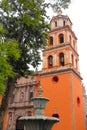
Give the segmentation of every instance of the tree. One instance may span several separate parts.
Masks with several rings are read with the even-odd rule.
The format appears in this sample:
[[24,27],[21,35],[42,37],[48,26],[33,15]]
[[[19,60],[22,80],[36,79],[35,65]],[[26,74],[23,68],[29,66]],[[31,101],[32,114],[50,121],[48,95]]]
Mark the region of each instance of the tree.
[[38,66],[40,59],[39,49],[43,49],[46,44],[47,34],[47,32],[49,28],[49,24],[46,22],[45,17],[47,17],[48,19],[46,12],[46,8],[50,7],[57,8],[63,7],[63,8],[67,7],[70,1],[71,0],[51,0],[52,2],[53,3],[49,3],[50,0],[46,4],[45,0],[2,0],[0,6],[0,21],[3,25],[3,26],[7,31],[5,35],[6,38],[14,38],[18,41],[20,50],[21,50],[21,56],[19,60],[15,62],[10,56],[10,58],[9,60],[11,65],[13,66],[15,72],[17,72],[20,76],[24,76],[28,74],[29,70],[29,65],[31,65],[34,67]]
[[[1,25],[0,26],[0,96],[3,95],[3,97],[6,89],[7,91],[6,87],[6,83],[9,76],[10,77],[14,78],[15,74],[16,75],[13,70],[13,67],[10,65],[9,60],[9,55],[11,58],[12,56],[15,61],[18,60],[19,56],[20,58],[20,51],[18,47],[18,42],[14,39],[5,39],[4,36],[5,31]],[[0,120],[0,124],[3,118],[2,116],[3,114],[3,107],[0,107],[0,118],[1,116]],[[1,130],[1,126],[0,128]]]
[[[69,8],[68,7],[71,2],[71,0],[49,0],[47,1],[49,2],[45,3],[49,5],[47,6],[52,8],[55,13],[56,11],[57,13],[58,9],[64,8],[63,9]],[[45,1],[46,1],[47,0],[45,0]]]
[[13,69],[8,60],[10,55],[12,57],[14,57],[12,58],[16,61],[20,56],[20,52],[18,48],[18,44],[16,40],[14,39],[4,39],[4,32],[6,31],[4,31],[2,26],[0,24],[0,95],[3,95],[5,90],[6,84],[6,78],[7,80],[8,76],[10,77],[14,77],[15,73],[14,73]]
[[[1,0],[0,5],[0,23],[2,24],[4,29],[6,30],[4,34],[4,39],[15,39],[15,42],[18,43],[18,47],[21,52],[20,58],[19,58],[16,60],[15,61],[14,55],[9,55],[7,58],[8,64],[9,62],[10,67],[12,67],[12,71],[16,74],[14,78],[10,78],[11,75],[10,74],[8,75],[9,77],[6,83],[7,83],[7,85],[4,96],[3,97],[2,104],[0,108],[4,108],[0,110],[3,111],[1,110],[5,111],[6,107],[7,104],[4,104],[4,100],[7,100],[11,89],[12,87],[12,82],[14,83],[16,79],[17,78],[21,76],[27,76],[30,72],[29,64],[30,65],[34,66],[32,67],[37,67],[40,61],[41,61],[40,56],[39,50],[41,50],[45,47],[46,43],[48,37],[47,32],[49,28],[49,24],[46,22],[46,18],[48,18],[46,10],[47,8],[51,7],[55,9],[55,11],[59,8],[63,7],[64,8],[68,7],[70,0],[51,0],[51,2],[50,4],[50,0],[46,1],[48,0]],[[3,61],[2,61],[3,63],[5,62]]]
[[6,38],[15,38],[19,43],[19,47],[21,51],[21,56],[19,60],[15,62],[11,56],[9,59],[10,63],[13,67],[15,72],[16,72],[21,76],[25,76],[29,71],[29,65],[31,65],[34,67],[36,67],[39,63],[40,57],[39,52],[38,50],[42,48],[43,48],[46,43],[47,33],[48,25],[49,24],[45,22],[45,10],[42,4],[42,2],[41,0],[37,1],[29,0],[13,0],[15,1],[9,0],[2,0],[1,7],[1,20],[0,20],[3,25],[3,26],[7,31],[5,35]]

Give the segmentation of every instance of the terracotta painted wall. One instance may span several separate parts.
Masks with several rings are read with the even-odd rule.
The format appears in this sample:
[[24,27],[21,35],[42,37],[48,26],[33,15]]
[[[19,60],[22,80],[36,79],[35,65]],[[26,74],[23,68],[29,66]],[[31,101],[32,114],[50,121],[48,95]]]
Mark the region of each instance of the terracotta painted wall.
[[8,111],[5,112],[5,113],[3,125],[3,130],[6,130],[7,122],[7,115]]
[[72,127],[72,120],[71,111],[72,113],[71,109],[72,105],[71,104],[71,92],[70,94],[71,90],[70,87],[69,74],[67,73],[68,74],[58,75],[59,81],[56,83],[52,80],[53,76],[46,77],[42,77],[41,81],[44,93],[43,91],[43,94],[44,96],[49,98],[50,100],[45,111],[46,115],[51,116],[52,116],[53,112],[54,114],[55,108],[58,114],[59,114],[60,121],[61,122],[57,124],[59,125],[55,125],[53,129],[54,130],[58,129],[59,130],[65,130],[65,127],[68,130],[73,130],[71,129]]
[[71,76],[73,83],[72,81],[73,90],[74,100],[73,98],[74,102],[74,106],[75,114],[74,112],[75,118],[76,130],[84,130],[85,128],[85,124],[84,120],[85,122],[84,109],[83,100],[82,89],[82,85],[81,80],[80,80],[76,77],[78,76],[72,75],[72,78]]
[[[48,102],[47,107],[45,111],[46,115],[51,116],[52,116],[52,115],[55,111],[56,110],[59,115],[60,120],[61,121],[53,126],[53,130],[74,130],[75,126],[73,125],[76,125],[76,130],[85,130],[83,115],[84,115],[83,112],[83,104],[81,104],[81,107],[79,113],[78,110],[78,106],[77,108],[76,105],[73,101],[75,100],[73,98],[77,97],[76,94],[77,96],[78,90],[75,86],[79,84],[78,88],[79,87],[80,87],[79,92],[82,99],[81,82],[74,77],[74,75],[73,74],[72,82],[71,81],[70,77],[71,79],[70,73],[65,73],[67,74],[59,74],[57,75],[59,79],[59,81],[55,83],[52,79],[53,78],[53,74],[52,76],[46,76],[41,78],[41,81],[44,93],[43,91],[43,95],[51,100],[49,102],[49,104]],[[72,92],[72,85],[71,83],[73,82],[74,88],[73,86],[74,91],[73,89],[73,94],[75,94],[74,97],[73,97]],[[72,107],[74,103],[75,106],[74,107]],[[79,126],[79,122],[80,124],[82,126]],[[80,114],[79,116],[77,115]],[[81,118],[83,119],[80,119]]]

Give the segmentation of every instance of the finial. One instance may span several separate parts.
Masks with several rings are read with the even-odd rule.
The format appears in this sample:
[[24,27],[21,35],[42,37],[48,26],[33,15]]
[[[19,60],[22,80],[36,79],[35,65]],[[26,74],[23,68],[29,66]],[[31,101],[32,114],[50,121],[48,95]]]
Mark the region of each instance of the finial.
[[62,11],[59,7],[58,11],[58,15],[62,15]]
[[40,82],[40,87],[38,91],[39,97],[42,97],[42,91],[43,93],[42,87]]

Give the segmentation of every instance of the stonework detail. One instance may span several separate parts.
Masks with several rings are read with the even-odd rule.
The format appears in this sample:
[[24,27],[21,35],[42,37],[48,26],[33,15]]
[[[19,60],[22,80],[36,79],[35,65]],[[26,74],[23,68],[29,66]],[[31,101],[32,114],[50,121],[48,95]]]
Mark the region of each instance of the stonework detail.
[[[33,114],[33,104],[30,98],[32,98],[33,97],[36,95],[36,88],[39,82],[37,82],[36,76],[30,76],[27,78],[22,78],[18,80],[16,85],[15,86],[12,97],[9,98],[9,108],[7,118],[7,126],[6,130],[16,130],[16,125],[18,118],[22,117],[23,116],[32,116]],[[30,97],[30,93],[32,92],[32,96]]]
[[[9,97],[8,111],[7,118],[7,126],[6,130],[19,130],[19,128],[17,128],[17,123],[21,124],[18,121],[19,118],[23,116],[32,116],[34,111],[33,108],[33,102],[31,101],[32,97],[36,97],[38,88],[39,81],[41,81],[43,92],[44,97],[48,97],[50,100],[50,102],[47,107],[45,111],[47,115],[53,116],[55,115],[60,118],[60,122],[59,124],[54,126],[53,130],[81,130],[85,130],[85,124],[87,124],[87,102],[86,104],[87,97],[85,93],[85,90],[82,94],[82,89],[83,87],[82,82],[82,78],[80,74],[78,66],[79,64],[79,56],[77,50],[77,38],[72,30],[72,23],[68,16],[61,15],[57,15],[52,18],[51,23],[51,29],[48,33],[49,35],[49,39],[48,43],[46,47],[43,51],[43,62],[42,71],[38,72],[38,75],[34,76],[30,76],[26,78],[21,77],[21,78],[17,80],[17,84],[15,84],[15,87],[11,97]],[[56,108],[56,114],[54,111]],[[23,130],[24,130],[24,125],[22,129]],[[84,104],[83,106],[83,102],[84,100]]]

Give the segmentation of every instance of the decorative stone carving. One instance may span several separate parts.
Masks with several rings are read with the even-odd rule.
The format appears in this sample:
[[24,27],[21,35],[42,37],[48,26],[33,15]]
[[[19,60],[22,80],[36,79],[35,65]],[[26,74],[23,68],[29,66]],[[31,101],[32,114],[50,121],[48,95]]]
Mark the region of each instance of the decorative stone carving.
[[33,115],[33,105],[31,101],[30,99],[29,101],[29,93],[32,92],[33,92],[34,95],[35,93],[35,87],[36,87],[38,83],[36,78],[35,76],[31,76],[27,78],[23,78],[18,81],[14,89],[12,97],[9,97],[8,113],[7,123],[7,127],[6,130],[16,130],[16,126],[18,118],[24,116],[29,116]]
[[20,101],[23,102],[24,100],[24,92],[20,92]]

